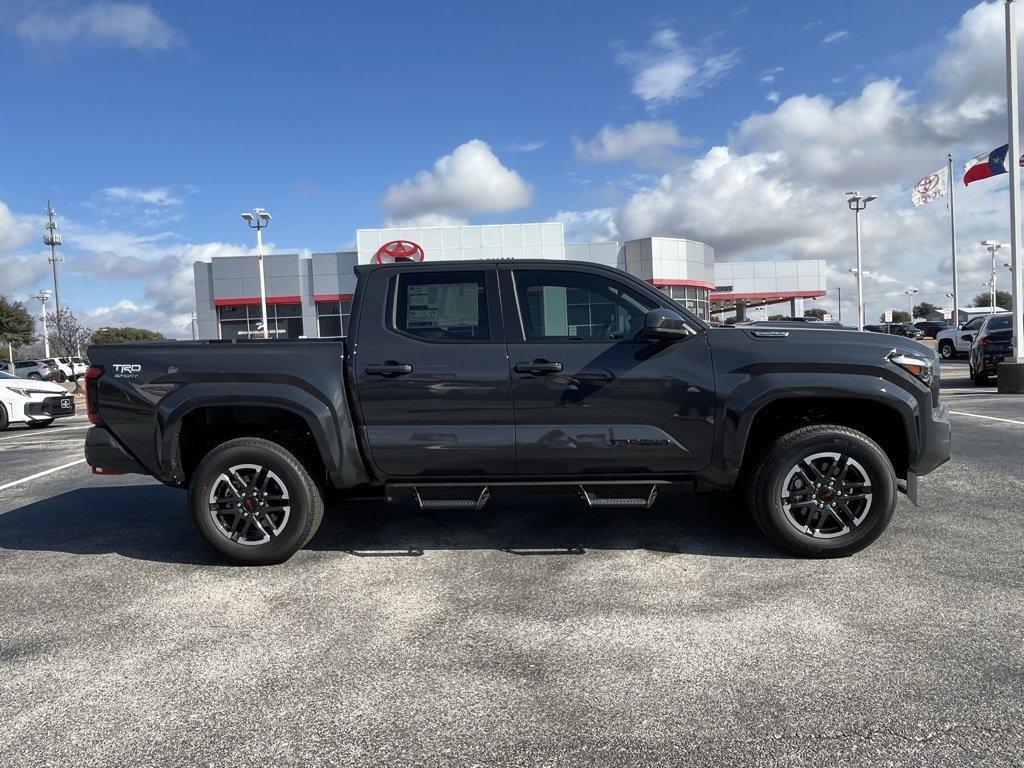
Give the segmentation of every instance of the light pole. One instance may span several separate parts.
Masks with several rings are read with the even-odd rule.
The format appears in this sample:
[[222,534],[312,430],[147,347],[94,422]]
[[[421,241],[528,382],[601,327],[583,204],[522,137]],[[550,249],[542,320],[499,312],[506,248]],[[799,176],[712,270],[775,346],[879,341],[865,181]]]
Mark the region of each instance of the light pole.
[[860,216],[870,202],[877,198],[873,195],[862,195],[858,192],[847,192],[848,197],[847,201],[849,207],[855,214],[856,244],[856,256],[857,264],[856,268],[858,296],[858,330],[863,330],[864,321],[862,257],[861,242],[861,231]]
[[60,309],[58,274],[57,263],[63,259],[57,255],[56,248],[62,244],[62,236],[57,230],[55,219],[56,212],[53,208],[50,200],[48,200],[46,213],[48,218],[48,222],[45,226],[46,231],[43,236],[43,243],[51,248],[51,254],[48,260],[51,264],[53,273],[55,308],[59,315]]
[[1020,171],[1017,161],[1020,155],[1018,89],[1018,69],[1015,0],[1007,0],[1005,4],[1005,55],[1007,93],[1008,161],[1010,204],[1010,246],[1012,270],[1011,281],[1012,309],[1012,341],[1013,357],[1004,359],[999,365],[998,388],[999,393],[1024,394],[1024,305],[1024,270],[1020,254],[1021,238],[1021,220]]
[[242,212],[241,216],[247,223],[249,227],[256,230],[257,238],[258,263],[263,330],[263,339],[269,339],[269,331],[264,266],[262,230],[268,226],[272,218],[269,212],[261,208],[256,208],[251,212]]
[[858,330],[863,330],[864,306],[861,276],[871,277],[872,273],[868,271],[863,271],[858,268],[849,268],[849,272],[857,276],[858,286],[858,310],[859,326]]
[[49,290],[41,290],[36,294],[29,297],[40,301],[42,326],[43,328],[44,350],[44,357],[49,358],[50,354],[50,349],[48,337],[46,315],[45,305],[51,294]]
[[904,292],[909,298],[909,307],[911,322],[913,321],[913,296],[920,290],[912,287],[908,287]]
[[992,314],[996,311],[995,307],[996,303],[996,254],[1001,248],[1006,247],[1002,243],[990,240],[981,241],[981,245],[987,249],[990,253],[991,258],[990,289],[991,300],[990,307]]
[[838,298],[837,307],[838,305],[838,321],[841,325],[842,319],[842,305],[841,290],[841,286],[837,286]]

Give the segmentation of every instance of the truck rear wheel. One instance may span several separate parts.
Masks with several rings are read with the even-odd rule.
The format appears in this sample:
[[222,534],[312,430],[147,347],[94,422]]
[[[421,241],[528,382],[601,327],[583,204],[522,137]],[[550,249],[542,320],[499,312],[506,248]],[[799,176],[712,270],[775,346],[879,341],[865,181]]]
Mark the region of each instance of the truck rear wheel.
[[302,463],[290,452],[279,444],[264,439],[246,437],[231,440],[216,447],[203,458],[192,477],[189,490],[189,507],[192,520],[208,543],[224,556],[239,563],[262,565],[284,562],[311,539],[319,526],[323,515],[323,500],[321,490]]
[[881,535],[891,520],[895,509],[897,486],[892,464],[880,446],[861,432],[839,425],[815,425],[796,430],[779,438],[764,457],[748,490],[748,504],[760,528],[774,544],[794,554],[810,557],[837,557],[850,555],[866,547]]

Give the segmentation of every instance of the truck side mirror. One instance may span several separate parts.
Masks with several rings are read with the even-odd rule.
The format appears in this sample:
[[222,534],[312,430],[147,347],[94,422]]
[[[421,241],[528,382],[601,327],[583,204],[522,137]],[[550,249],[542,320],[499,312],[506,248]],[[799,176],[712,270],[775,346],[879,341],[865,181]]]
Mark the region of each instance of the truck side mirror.
[[679,313],[669,309],[658,308],[649,311],[645,314],[643,334],[644,338],[672,341],[688,338],[692,333],[685,320]]

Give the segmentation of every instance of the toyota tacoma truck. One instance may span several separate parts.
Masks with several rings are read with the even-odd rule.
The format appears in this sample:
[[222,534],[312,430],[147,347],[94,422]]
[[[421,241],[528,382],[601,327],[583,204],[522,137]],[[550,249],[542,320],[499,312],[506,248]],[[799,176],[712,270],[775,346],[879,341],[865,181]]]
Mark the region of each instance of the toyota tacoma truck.
[[659,490],[678,483],[701,489],[740,489],[759,528],[780,548],[801,556],[826,557],[854,554],[876,539],[889,525],[900,491],[916,502],[918,479],[949,459],[949,412],[940,399],[938,360],[933,351],[909,339],[848,330],[784,327],[713,328],[653,286],[617,269],[568,261],[514,260],[356,266],[357,282],[346,339],[147,342],[89,347],[86,458],[96,474],[143,473],[187,491],[190,516],[204,539],[226,557],[249,565],[283,562],[310,540],[322,520],[327,492],[334,489],[332,506],[343,513],[346,496],[377,494],[388,501],[418,504],[423,510],[480,509],[493,495],[526,490],[579,495],[581,505],[637,511],[652,506]]

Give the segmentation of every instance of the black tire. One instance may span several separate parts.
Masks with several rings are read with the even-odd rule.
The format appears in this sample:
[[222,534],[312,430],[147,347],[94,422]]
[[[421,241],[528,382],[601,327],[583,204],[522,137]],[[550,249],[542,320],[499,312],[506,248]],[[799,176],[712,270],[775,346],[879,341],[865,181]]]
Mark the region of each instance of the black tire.
[[37,372],[32,372],[27,375],[28,380],[29,379],[30,379],[38,381],[42,379],[41,375]]
[[54,419],[50,418],[45,420],[36,420],[28,421],[27,423],[30,428],[35,428],[48,427],[53,423]]
[[[265,565],[279,563],[288,559],[311,539],[321,523],[324,508],[322,491],[301,462],[290,452],[279,444],[260,438],[244,437],[231,440],[216,447],[203,458],[192,477],[189,489],[189,509],[192,520],[205,540],[223,556],[236,562],[251,565]],[[280,529],[265,542],[247,544],[230,538],[230,532],[216,522],[211,509],[210,499],[224,473],[230,468],[240,465],[256,465],[273,473],[286,492],[288,514]],[[267,521],[258,517],[262,512],[258,509],[248,514],[259,519],[262,527]]]
[[984,386],[990,384],[990,376],[987,372],[981,371],[976,372],[971,369],[971,377],[975,386]]
[[956,357],[955,345],[951,342],[945,340],[941,342],[940,341],[938,349],[940,355],[943,359],[950,360]]
[[[843,426],[826,424],[805,427],[784,435],[775,442],[763,458],[748,488],[748,505],[759,527],[776,546],[796,555],[819,558],[848,556],[865,548],[881,535],[893,517],[897,495],[897,481],[891,462],[878,444],[862,433]],[[870,484],[871,498],[867,501],[863,519],[846,533],[838,534],[833,538],[817,538],[788,517],[783,504],[783,487],[787,477],[803,459],[822,453],[835,453],[852,458],[864,471]],[[811,513],[827,519],[826,512],[816,512],[811,506]]]
[[6,430],[9,424],[9,418],[5,408],[1,403],[0,406],[0,431]]

